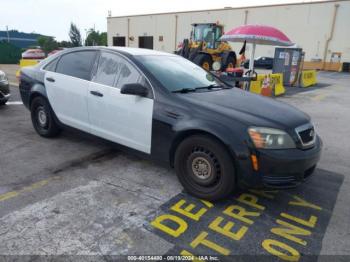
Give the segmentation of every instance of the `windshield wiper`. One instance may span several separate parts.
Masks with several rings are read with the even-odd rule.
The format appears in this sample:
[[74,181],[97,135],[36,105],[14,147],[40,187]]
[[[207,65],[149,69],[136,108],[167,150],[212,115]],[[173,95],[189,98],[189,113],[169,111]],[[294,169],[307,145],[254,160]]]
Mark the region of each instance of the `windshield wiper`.
[[226,87],[222,85],[212,84],[210,85],[201,87],[191,88],[184,88],[177,90],[171,92],[174,93],[182,93],[195,92],[197,90],[202,89],[206,89],[210,90],[215,88],[228,89],[230,88],[228,87]]
[[196,90],[196,88],[184,88],[180,89],[172,91],[172,93],[182,93],[195,92]]
[[210,85],[201,87],[194,88],[197,89],[209,89],[210,90],[216,88],[223,88],[224,90],[225,87],[221,85],[213,84]]

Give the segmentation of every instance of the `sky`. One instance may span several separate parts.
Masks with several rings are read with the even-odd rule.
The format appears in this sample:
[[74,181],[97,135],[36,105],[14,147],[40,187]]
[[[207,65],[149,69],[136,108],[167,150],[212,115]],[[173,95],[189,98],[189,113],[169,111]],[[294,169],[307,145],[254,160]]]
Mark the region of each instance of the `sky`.
[[246,0],[242,1],[234,0],[132,0],[0,0],[1,11],[0,20],[0,30],[6,30],[7,25],[9,30],[14,29],[24,32],[34,32],[46,35],[54,36],[58,41],[69,40],[68,34],[71,21],[76,24],[80,30],[84,38],[87,30],[94,27],[97,31],[107,31],[107,22],[106,18],[110,9],[112,16],[118,16],[151,13],[182,11],[220,8],[229,7],[233,7],[263,5],[287,3],[294,2],[311,2],[313,1],[291,0]]

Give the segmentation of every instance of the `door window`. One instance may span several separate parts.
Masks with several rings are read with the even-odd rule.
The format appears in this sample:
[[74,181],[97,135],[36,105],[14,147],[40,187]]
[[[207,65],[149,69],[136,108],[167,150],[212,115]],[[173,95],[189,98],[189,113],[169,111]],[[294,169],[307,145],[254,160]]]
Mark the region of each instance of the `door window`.
[[94,61],[96,53],[95,51],[80,51],[76,52],[70,53],[62,56],[57,65],[56,72],[59,73],[79,78],[86,80],[90,80],[91,76],[91,73],[92,65]]
[[122,58],[120,58],[120,66],[119,70],[118,79],[115,86],[119,88],[121,88],[123,85],[131,83],[137,83],[141,80],[141,76],[140,74],[133,65],[132,65],[126,60]]
[[112,86],[114,86],[117,74],[119,73],[120,65],[120,57],[114,54],[107,52],[101,52],[96,73],[93,77],[92,81],[98,83],[105,85]]

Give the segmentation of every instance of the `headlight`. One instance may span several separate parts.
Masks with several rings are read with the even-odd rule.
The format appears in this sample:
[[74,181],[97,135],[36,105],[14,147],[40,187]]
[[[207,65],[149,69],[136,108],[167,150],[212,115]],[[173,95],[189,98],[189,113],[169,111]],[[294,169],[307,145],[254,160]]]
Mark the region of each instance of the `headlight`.
[[221,63],[219,61],[215,61],[212,65],[212,67],[214,71],[220,71],[221,69]]
[[1,72],[0,73],[0,81],[2,81],[6,80],[6,76],[5,73]]
[[294,148],[296,147],[295,143],[291,137],[285,132],[281,130],[272,128],[258,127],[252,127],[248,129],[248,132],[256,148],[265,149],[281,149]]

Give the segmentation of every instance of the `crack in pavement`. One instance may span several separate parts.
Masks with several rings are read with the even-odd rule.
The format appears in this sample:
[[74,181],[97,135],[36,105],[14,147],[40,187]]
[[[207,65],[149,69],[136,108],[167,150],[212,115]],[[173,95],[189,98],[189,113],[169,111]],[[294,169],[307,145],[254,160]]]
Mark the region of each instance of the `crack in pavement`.
[[[144,192],[142,192],[138,190],[134,190],[127,188],[124,187],[119,185],[114,184],[110,182],[106,182],[102,180],[95,179],[91,179],[97,182],[100,182],[104,184],[111,185],[109,186],[120,188],[125,190],[129,192],[136,193],[140,193],[148,197],[154,199],[152,200],[162,201],[162,199],[148,194]],[[148,186],[142,185],[141,186],[149,188]],[[134,183],[139,185],[138,183],[132,182]],[[126,181],[128,181],[127,179]]]
[[104,150],[98,151],[83,157],[69,161],[64,163],[60,166],[50,170],[51,174],[57,174],[63,172],[65,172],[72,169],[84,168],[88,166],[90,164],[94,164],[103,162],[111,159],[117,156],[118,155],[116,150],[110,148]]

